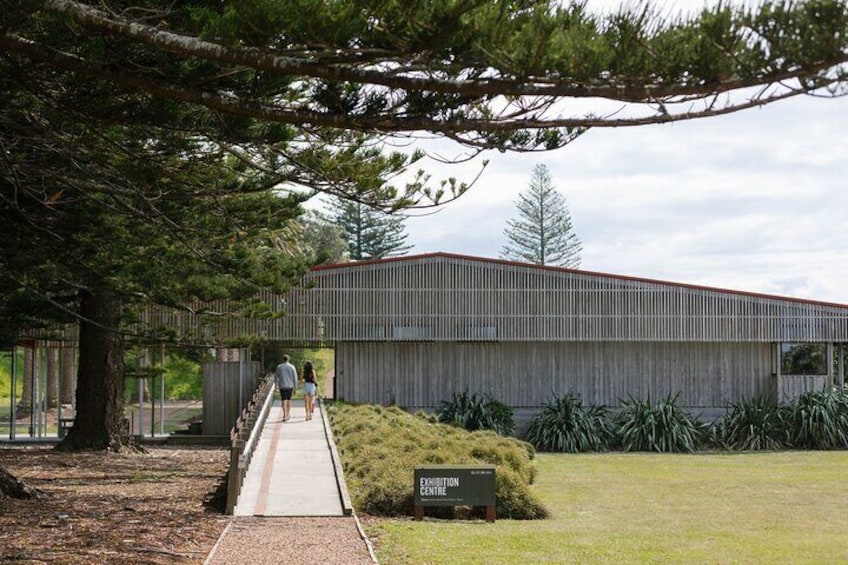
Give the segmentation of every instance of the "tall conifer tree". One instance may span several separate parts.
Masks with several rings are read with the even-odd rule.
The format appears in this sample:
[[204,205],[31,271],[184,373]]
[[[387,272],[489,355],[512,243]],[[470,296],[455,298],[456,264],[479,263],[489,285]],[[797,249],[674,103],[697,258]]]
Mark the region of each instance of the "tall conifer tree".
[[579,267],[581,261],[582,243],[574,231],[570,214],[565,197],[554,186],[548,168],[544,165],[537,165],[534,169],[527,191],[519,195],[515,203],[518,213],[517,218],[509,220],[504,233],[509,241],[502,250],[501,257],[506,259],[531,262],[542,265],[555,265],[574,268]]

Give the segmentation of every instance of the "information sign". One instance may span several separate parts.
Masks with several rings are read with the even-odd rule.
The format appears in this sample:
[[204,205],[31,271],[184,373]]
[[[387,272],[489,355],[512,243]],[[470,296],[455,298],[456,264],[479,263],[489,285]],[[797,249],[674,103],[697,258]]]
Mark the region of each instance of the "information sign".
[[434,465],[416,467],[414,471],[414,502],[417,519],[423,517],[423,506],[486,506],[488,521],[494,521],[495,493],[495,466],[460,466]]

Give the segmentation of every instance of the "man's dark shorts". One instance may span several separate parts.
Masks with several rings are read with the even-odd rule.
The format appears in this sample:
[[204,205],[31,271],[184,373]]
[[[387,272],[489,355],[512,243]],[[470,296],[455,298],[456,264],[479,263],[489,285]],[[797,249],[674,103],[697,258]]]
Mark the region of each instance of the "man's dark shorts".
[[281,388],[280,391],[282,400],[291,400],[293,392],[293,388]]

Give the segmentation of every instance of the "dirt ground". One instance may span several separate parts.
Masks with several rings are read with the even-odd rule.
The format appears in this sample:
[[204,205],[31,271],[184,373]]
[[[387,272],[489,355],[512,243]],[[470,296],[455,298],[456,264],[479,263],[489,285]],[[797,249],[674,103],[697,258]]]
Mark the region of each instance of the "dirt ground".
[[75,564],[147,564],[202,563],[227,525],[228,517],[223,514],[223,489],[229,451],[221,448],[147,447],[147,453],[61,453],[47,447],[0,446],[0,464],[18,478],[47,494],[40,500],[19,500],[0,497],[0,562],[21,565],[48,563]]

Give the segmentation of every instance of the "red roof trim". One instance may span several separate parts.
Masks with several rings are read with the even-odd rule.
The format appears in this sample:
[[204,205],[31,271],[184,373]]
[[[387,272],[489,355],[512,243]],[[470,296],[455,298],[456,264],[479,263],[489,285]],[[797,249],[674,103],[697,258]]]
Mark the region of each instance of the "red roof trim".
[[676,282],[625,275],[621,275],[554,266],[542,265],[497,259],[443,252],[432,252],[423,254],[392,257],[389,258],[314,266],[310,271],[319,271],[350,268],[390,263],[403,262],[434,258],[442,258],[464,260],[476,262],[535,269],[552,272],[563,272],[587,275],[625,281],[640,282],[664,285],[693,290],[705,290],[749,297],[773,299],[804,304],[844,308],[848,308],[848,304],[835,303],[775,295]]

